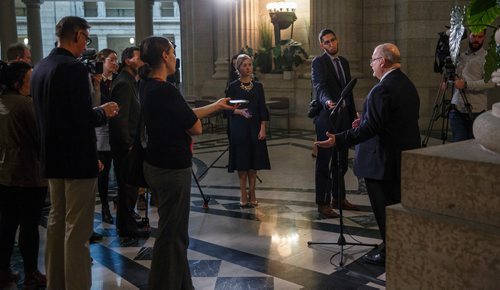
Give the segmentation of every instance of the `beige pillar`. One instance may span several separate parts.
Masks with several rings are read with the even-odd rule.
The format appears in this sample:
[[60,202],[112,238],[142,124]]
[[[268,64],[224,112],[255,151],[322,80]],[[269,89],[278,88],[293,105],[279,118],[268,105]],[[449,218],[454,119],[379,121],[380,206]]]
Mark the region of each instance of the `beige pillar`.
[[256,49],[258,44],[258,5],[258,1],[250,0],[240,0],[242,1],[237,1],[233,4],[234,6],[231,12],[230,21],[230,54],[232,55],[238,53],[240,49],[246,46]]
[[35,64],[43,58],[43,47],[41,33],[40,5],[43,4],[44,0],[23,0],[26,6],[27,10],[27,27],[29,43],[32,56],[32,63]]
[[318,34],[324,28],[328,28],[334,31],[339,39],[339,54],[345,57],[349,60],[352,75],[357,76],[361,76],[361,64],[363,45],[362,47],[363,35],[362,31],[363,17],[363,0],[316,0],[311,2],[311,19],[314,19],[311,24],[311,43],[316,44],[312,46],[311,55],[318,55],[322,53],[319,44]]
[[136,45],[139,45],[142,40],[147,37],[153,35],[153,15],[152,11],[154,0],[135,0],[135,33]]
[[2,0],[0,3],[0,33],[1,55],[1,59],[6,59],[6,52],[9,45],[18,41],[17,29],[16,25],[15,6],[15,0]]
[[215,72],[212,77],[215,79],[227,79],[229,72],[228,73],[229,59],[229,18],[232,5],[221,1],[216,2],[217,7],[214,11],[214,15],[217,20],[216,27],[216,36],[217,57],[215,63]]

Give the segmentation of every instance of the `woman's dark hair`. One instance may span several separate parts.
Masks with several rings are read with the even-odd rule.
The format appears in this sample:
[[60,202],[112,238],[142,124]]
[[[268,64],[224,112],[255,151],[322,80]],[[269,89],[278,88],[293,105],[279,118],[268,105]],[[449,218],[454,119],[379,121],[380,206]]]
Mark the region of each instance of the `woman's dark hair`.
[[7,89],[18,91],[23,84],[24,78],[27,72],[32,69],[31,65],[22,61],[15,61],[8,64],[0,60],[0,87],[1,87],[0,91]]
[[149,75],[153,69],[160,67],[162,63],[162,58],[163,52],[169,53],[171,49],[174,49],[174,45],[165,37],[151,36],[142,41],[140,45],[140,52],[141,60],[145,63],[139,70],[139,75],[142,79],[146,79]]
[[116,51],[113,50],[108,48],[105,48],[98,52],[97,57],[98,60],[104,62],[107,57],[111,54],[117,54]]

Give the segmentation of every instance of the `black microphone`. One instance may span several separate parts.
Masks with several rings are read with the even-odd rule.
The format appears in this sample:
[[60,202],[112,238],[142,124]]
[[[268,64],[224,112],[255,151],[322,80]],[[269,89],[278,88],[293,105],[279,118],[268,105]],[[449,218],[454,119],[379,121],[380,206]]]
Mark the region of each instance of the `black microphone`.
[[352,93],[353,89],[357,82],[357,78],[352,78],[350,82],[345,86],[341,93],[340,98],[336,104],[336,105],[330,114],[329,118],[331,123],[334,128],[336,124],[340,109],[345,98],[349,96]]

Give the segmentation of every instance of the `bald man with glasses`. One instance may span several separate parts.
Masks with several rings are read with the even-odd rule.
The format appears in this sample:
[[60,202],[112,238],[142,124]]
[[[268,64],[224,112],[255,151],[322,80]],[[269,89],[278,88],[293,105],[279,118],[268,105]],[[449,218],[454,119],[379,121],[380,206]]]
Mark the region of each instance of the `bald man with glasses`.
[[328,132],[325,136],[326,140],[315,142],[321,148],[330,148],[335,147],[341,149],[356,145],[354,165],[355,174],[359,177],[364,178],[371,204],[379,229],[383,243],[375,252],[365,255],[364,260],[369,263],[383,265],[385,264],[385,229],[386,222],[385,207],[394,204],[401,202],[401,154],[403,150],[415,149],[420,147],[420,131],[418,126],[420,101],[416,88],[410,79],[401,71],[400,66],[401,59],[399,50],[394,44],[386,43],[376,47],[370,61],[370,65],[373,71],[373,76],[380,80],[372,89],[366,98],[361,118],[354,121],[351,129],[336,133]]

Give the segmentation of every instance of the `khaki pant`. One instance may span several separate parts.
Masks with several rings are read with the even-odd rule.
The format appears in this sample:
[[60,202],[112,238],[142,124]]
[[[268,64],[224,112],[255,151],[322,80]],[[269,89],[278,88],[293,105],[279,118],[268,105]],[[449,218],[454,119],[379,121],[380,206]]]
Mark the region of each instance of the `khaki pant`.
[[90,179],[49,179],[51,206],[47,226],[47,240],[45,256],[45,261],[47,276],[47,290],[87,290],[91,288],[91,262],[89,248],[89,239],[93,232],[93,221],[97,178]]

